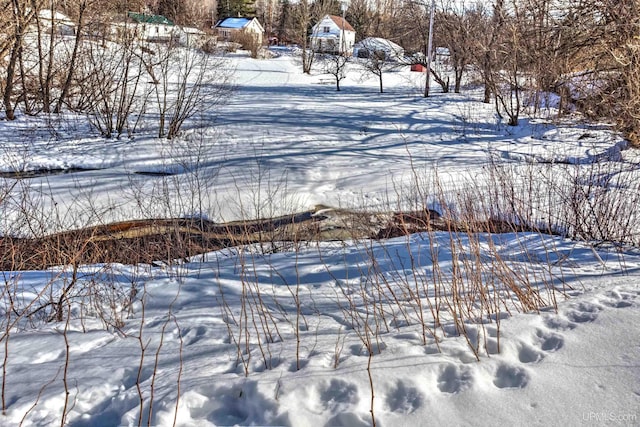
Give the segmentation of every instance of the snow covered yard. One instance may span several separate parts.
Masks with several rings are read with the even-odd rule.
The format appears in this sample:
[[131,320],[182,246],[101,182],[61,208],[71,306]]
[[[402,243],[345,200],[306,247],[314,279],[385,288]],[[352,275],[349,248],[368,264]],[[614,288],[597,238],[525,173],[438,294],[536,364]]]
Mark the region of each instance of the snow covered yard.
[[[523,425],[585,425],[607,421],[633,426],[637,420],[639,382],[640,334],[635,326],[640,319],[640,290],[633,275],[640,263],[640,255],[600,252],[601,262],[590,249],[562,239],[536,235],[495,237],[500,253],[522,271],[541,274],[548,267],[555,278],[557,308],[543,308],[540,313],[521,313],[510,303],[495,318],[464,322],[466,339],[451,317],[453,308],[434,294],[436,282],[430,275],[428,248],[433,237],[443,244],[438,263],[443,267],[454,262],[447,247],[448,234],[403,237],[373,246],[376,264],[357,243],[326,243],[292,252],[263,255],[245,250],[225,250],[168,271],[152,268],[142,272],[128,266],[115,267],[122,286],[133,280],[139,285],[144,306],[139,301],[120,329],[108,331],[88,313],[71,321],[28,328],[12,335],[6,348],[8,424],[47,425],[59,423],[64,400],[62,377],[66,365],[70,396],[68,420],[71,425],[230,425],[371,425],[371,398],[378,425],[492,425],[496,422]],[[410,291],[415,289],[442,303],[439,328],[428,319],[426,341],[419,315],[431,316],[426,306],[421,314]],[[24,272],[19,281],[28,289],[36,289],[58,272]],[[555,267],[538,265],[549,257],[549,251],[556,254]],[[369,381],[367,344],[373,351]],[[412,257],[422,268],[407,269]],[[399,303],[390,298],[393,290]]]
[[[298,242],[271,250],[269,244],[227,249],[182,262],[144,266],[113,265],[63,266],[45,271],[4,271],[2,340],[4,425],[45,425],[224,425],[367,426],[426,425],[637,425],[640,406],[640,256],[637,249],[575,241],[540,233],[516,232],[506,234],[427,232],[382,241]],[[460,213],[457,195],[468,182],[476,183],[474,199],[482,200],[489,165],[507,165],[518,180],[535,170],[559,175],[599,160],[615,166],[597,170],[599,179],[631,191],[637,175],[637,157],[618,136],[596,125],[528,120],[512,129],[495,118],[493,107],[479,103],[474,92],[420,98],[421,75],[404,70],[385,75],[386,94],[378,94],[375,79],[362,82],[354,68],[339,94],[318,75],[304,76],[289,56],[260,61],[238,56],[230,59],[238,87],[226,105],[189,122],[182,138],[164,141],[142,133],[132,140],[107,141],[93,136],[82,119],[71,115],[35,128],[30,117],[1,125],[0,171],[87,168],[83,172],[2,181],[12,203],[3,203],[3,231],[20,231],[21,206],[43,215],[42,228],[47,232],[138,218],[201,216],[217,221],[271,217],[322,205],[369,210],[412,208],[415,202]],[[56,297],[67,287],[75,292],[62,322],[46,322],[50,308],[27,305]],[[545,188],[521,190],[518,199],[545,193]],[[434,173],[446,187],[431,194]],[[32,316],[16,316],[24,307]]]

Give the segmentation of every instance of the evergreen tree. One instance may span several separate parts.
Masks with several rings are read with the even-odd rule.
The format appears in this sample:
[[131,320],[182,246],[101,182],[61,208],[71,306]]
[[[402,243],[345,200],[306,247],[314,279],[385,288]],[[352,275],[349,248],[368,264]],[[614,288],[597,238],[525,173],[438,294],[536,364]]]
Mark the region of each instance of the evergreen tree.
[[291,7],[289,0],[280,0],[280,15],[277,30],[277,36],[279,41],[282,42],[288,39],[289,37],[287,33],[287,29],[289,25],[290,7]]
[[255,0],[218,0],[217,13],[218,21],[229,17],[238,17],[251,18],[255,17],[256,13]]

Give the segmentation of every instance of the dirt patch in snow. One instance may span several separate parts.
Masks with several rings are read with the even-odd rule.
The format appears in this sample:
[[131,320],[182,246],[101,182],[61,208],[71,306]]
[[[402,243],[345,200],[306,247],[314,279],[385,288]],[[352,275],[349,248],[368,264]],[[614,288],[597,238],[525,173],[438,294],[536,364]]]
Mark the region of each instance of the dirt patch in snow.
[[503,221],[494,220],[472,223],[462,223],[444,219],[435,211],[371,213],[317,206],[314,210],[274,218],[220,223],[194,218],[156,219],[126,221],[74,230],[40,237],[26,238],[7,236],[0,237],[0,269],[7,271],[42,269],[60,265],[101,263],[146,264],[170,262],[225,248],[251,244],[271,244],[276,248],[287,242],[295,242],[364,239],[384,239],[428,231],[484,232],[499,233],[531,230]]

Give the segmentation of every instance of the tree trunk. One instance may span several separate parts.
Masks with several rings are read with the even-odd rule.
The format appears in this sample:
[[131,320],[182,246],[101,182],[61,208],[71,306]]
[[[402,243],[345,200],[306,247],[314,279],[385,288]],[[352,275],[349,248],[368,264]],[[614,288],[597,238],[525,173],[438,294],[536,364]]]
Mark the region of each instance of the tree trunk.
[[21,41],[21,35],[16,34],[16,38],[13,45],[7,67],[7,72],[5,90],[4,89],[3,100],[7,120],[15,120],[15,112],[12,103],[12,99],[14,86],[15,70],[17,63]]
[[86,1],[82,1],[79,5],[79,13],[76,31],[76,35],[74,43],[74,47],[68,70],[66,79],[62,89],[62,91],[54,111],[58,115],[61,111],[62,105],[68,95],[72,83],[75,66],[80,46],[82,41],[83,19],[86,6]]
[[456,93],[460,93],[461,91],[461,83],[463,75],[463,71],[464,67],[462,66],[455,66],[454,69],[455,79],[454,88],[454,92]]

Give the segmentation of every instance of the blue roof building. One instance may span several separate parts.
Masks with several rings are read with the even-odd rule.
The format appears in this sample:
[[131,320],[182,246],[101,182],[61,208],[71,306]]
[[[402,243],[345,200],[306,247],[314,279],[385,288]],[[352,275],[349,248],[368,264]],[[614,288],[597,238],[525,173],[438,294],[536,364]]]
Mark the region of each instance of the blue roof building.
[[264,29],[260,22],[255,18],[230,17],[220,21],[213,27],[217,32],[219,39],[227,41],[232,41],[237,34],[244,33],[250,33],[256,37],[260,45],[262,44]]

